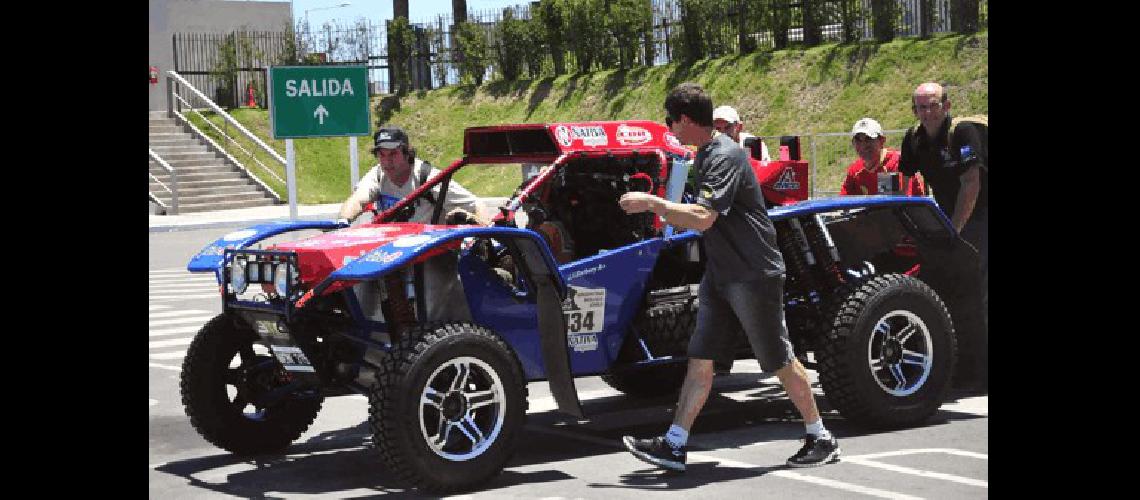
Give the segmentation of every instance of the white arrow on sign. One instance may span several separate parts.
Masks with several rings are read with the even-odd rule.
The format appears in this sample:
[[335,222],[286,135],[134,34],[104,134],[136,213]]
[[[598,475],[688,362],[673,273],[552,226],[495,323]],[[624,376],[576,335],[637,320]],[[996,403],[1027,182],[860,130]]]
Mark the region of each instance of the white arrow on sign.
[[316,108],[313,116],[318,118],[321,125],[323,125],[324,118],[328,115],[328,111],[324,108],[323,103]]

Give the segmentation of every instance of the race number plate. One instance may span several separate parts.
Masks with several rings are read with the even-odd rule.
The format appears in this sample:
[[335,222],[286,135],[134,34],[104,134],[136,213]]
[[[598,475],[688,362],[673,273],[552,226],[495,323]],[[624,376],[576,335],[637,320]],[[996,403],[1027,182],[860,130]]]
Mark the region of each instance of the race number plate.
[[571,286],[569,290],[571,292],[563,303],[563,314],[567,329],[568,345],[577,352],[582,352],[596,350],[598,346],[597,334],[603,330],[606,292],[604,288],[593,289]]

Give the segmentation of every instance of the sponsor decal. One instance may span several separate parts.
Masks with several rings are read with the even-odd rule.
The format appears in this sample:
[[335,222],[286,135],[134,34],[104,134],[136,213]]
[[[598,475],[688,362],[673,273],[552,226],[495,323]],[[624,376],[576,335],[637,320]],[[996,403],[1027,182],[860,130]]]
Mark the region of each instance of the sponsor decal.
[[359,227],[355,228],[343,229],[335,233],[337,237],[343,236],[359,238],[374,237],[386,237],[388,232],[401,230],[397,227]]
[[676,136],[671,133],[667,133],[663,136],[665,137],[665,142],[670,145],[676,147],[680,148],[684,146],[680,142],[676,137]]
[[220,256],[224,254],[225,247],[214,245],[203,250],[198,256]]
[[291,346],[275,346],[271,345],[270,348],[273,351],[274,355],[287,371],[302,372],[315,372],[310,362],[300,348]]
[[707,188],[702,188],[700,192],[700,197],[705,199],[709,199],[712,198],[713,193],[712,193],[711,189]]
[[795,180],[795,173],[792,167],[787,167],[773,186],[777,190],[785,191],[798,190],[800,187],[800,183]]
[[647,143],[652,139],[652,134],[647,130],[643,128],[630,126],[623,124],[618,127],[617,132],[616,139],[620,144],[628,146],[633,145],[639,145]]
[[242,230],[236,231],[229,233],[222,237],[222,240],[227,241],[236,241],[244,239],[257,234],[257,231],[253,229]]
[[594,289],[572,286],[568,290],[569,294],[562,305],[569,345],[577,352],[583,352],[597,349],[597,335],[589,335],[600,333],[603,329],[606,291],[603,287]]
[[573,280],[586,275],[593,274],[606,268],[606,264],[598,264],[598,265],[591,267],[578,270],[573,272],[565,278],[568,281]]
[[595,351],[598,347],[597,334],[589,334],[568,334],[568,344],[574,351],[578,352]]
[[402,251],[390,252],[379,250],[381,251],[375,251],[365,256],[363,260],[367,262],[376,262],[386,264],[393,262],[405,253]]
[[399,238],[390,244],[392,247],[403,248],[414,247],[433,240],[433,236],[424,235],[420,235],[408,236]]
[[288,330],[284,322],[279,320],[258,320],[256,323],[256,329],[259,334],[266,337],[272,337],[284,339],[289,339]]
[[571,146],[573,139],[570,132],[569,128],[563,125],[559,125],[555,130],[555,134],[558,141],[565,147]]
[[584,146],[604,146],[608,144],[608,136],[602,126],[571,126],[571,130],[574,138],[581,139]]

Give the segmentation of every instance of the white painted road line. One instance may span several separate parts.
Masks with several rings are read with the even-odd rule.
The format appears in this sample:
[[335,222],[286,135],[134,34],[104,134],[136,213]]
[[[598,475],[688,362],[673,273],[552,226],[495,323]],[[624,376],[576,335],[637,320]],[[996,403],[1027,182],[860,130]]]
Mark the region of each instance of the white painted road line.
[[216,282],[210,281],[211,282],[193,283],[189,283],[185,282],[164,284],[150,284],[149,289],[153,291],[166,291],[186,289],[196,290],[207,289],[216,289],[217,285]]
[[149,311],[153,311],[165,309],[169,309],[171,306],[165,305],[156,305],[152,304],[150,305],[149,306]]
[[148,398],[149,400],[149,406],[153,406],[158,404],[158,401],[154,399]]
[[148,325],[152,328],[162,326],[167,326],[191,323],[203,324],[213,318],[215,316],[198,316],[150,321]]
[[[882,490],[844,482],[801,474],[785,470],[776,470],[767,474],[780,477],[829,487],[849,492],[896,500],[918,500],[922,498],[884,490]],[[536,425],[526,425],[527,430],[550,434],[607,447],[625,449],[618,442],[585,435],[580,435],[566,430],[549,428]],[[691,453],[687,455],[691,461],[714,462],[739,468],[762,468],[762,466],[704,454]],[[845,462],[847,458],[842,458],[840,464]]]
[[940,448],[928,448],[926,449],[907,449],[876,453],[845,457],[844,458],[852,458],[866,460],[887,457],[907,455],[923,453],[938,453],[955,455],[986,460],[988,460],[988,455],[964,450]]
[[153,359],[164,360],[180,359],[185,357],[186,351],[176,351],[178,352],[157,353],[153,353],[148,356]]
[[153,368],[165,369],[168,370],[177,371],[181,372],[179,367],[174,367],[160,364],[156,363],[149,363],[149,366]]
[[211,311],[190,309],[188,310],[167,311],[149,314],[149,319],[155,319],[175,317],[199,314],[207,314]]
[[978,396],[958,400],[952,403],[946,403],[941,406],[939,410],[952,411],[983,416],[988,416],[988,396]]
[[189,345],[193,339],[191,336],[186,338],[181,338],[149,342],[149,349],[162,348],[176,346]]
[[988,482],[986,481],[930,471],[923,470],[857,458],[842,458],[843,462],[872,467],[899,473],[914,475],[924,477],[949,481],[984,488],[988,488]]
[[195,333],[201,329],[201,325],[196,325],[190,326],[153,330],[149,331],[149,337],[165,336],[170,335],[191,333]]

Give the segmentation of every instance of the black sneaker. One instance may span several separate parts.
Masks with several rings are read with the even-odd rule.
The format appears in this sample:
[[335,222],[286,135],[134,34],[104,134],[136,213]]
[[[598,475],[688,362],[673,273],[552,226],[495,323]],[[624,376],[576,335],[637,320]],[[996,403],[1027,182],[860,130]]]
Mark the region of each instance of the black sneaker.
[[838,462],[840,457],[840,449],[837,440],[834,435],[829,439],[820,439],[815,436],[807,433],[803,447],[795,454],[787,460],[787,465],[791,467],[812,467],[830,463]]
[[622,439],[625,446],[633,455],[642,461],[676,471],[684,471],[687,454],[683,446],[678,449],[670,446],[661,435],[651,439],[639,439],[626,435]]

